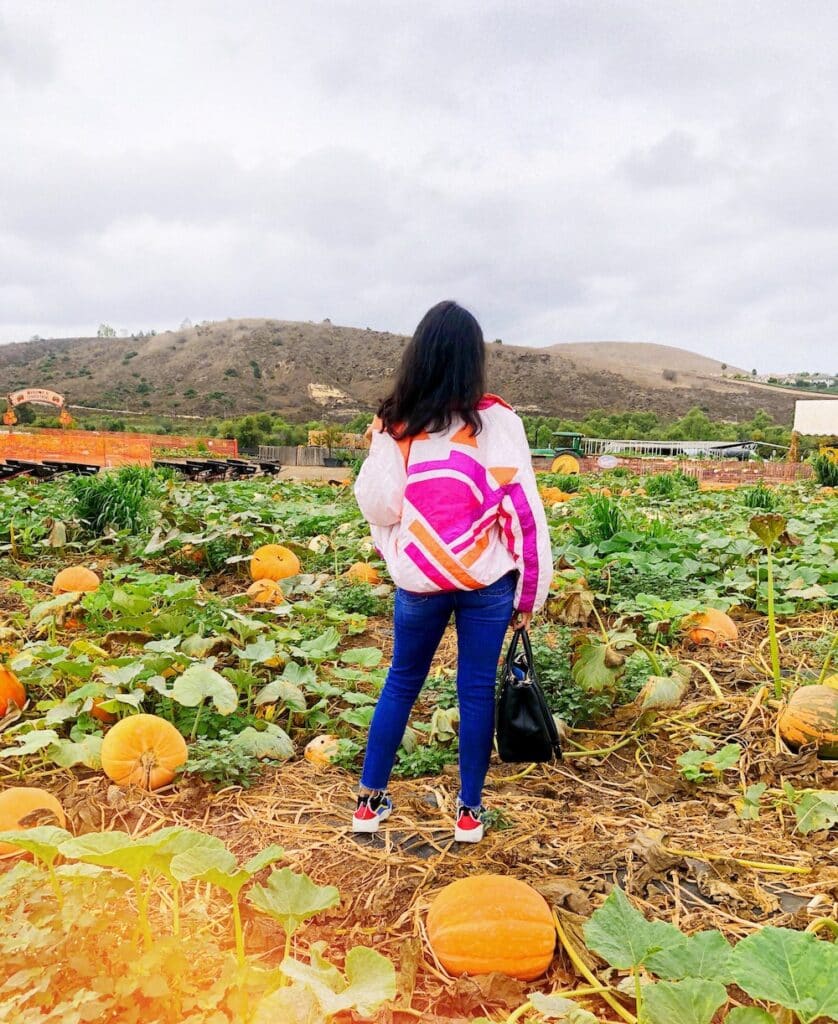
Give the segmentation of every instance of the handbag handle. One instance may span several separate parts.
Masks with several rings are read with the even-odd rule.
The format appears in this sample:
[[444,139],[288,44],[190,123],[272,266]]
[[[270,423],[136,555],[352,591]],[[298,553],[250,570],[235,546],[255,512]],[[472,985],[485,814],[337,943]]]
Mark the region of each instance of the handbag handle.
[[507,673],[510,674],[515,663],[515,658],[519,641],[520,640],[523,646],[528,669],[528,675],[532,675],[533,666],[534,664],[531,644],[527,629],[523,626],[515,630],[507,652],[506,665]]

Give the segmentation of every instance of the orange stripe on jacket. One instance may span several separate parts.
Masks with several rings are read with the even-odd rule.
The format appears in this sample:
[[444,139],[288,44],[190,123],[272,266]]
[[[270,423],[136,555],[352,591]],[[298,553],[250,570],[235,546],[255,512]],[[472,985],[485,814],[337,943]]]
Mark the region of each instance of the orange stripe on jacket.
[[415,521],[410,524],[409,530],[422,544],[426,549],[449,574],[466,589],[480,589],[483,585],[471,576],[461,565],[438,541],[420,521]]

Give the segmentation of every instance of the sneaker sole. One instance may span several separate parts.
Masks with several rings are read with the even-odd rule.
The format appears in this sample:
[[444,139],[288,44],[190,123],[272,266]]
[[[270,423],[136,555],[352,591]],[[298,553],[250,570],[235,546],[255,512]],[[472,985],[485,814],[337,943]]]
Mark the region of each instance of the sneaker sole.
[[454,839],[455,842],[468,843],[479,843],[484,837],[484,827],[473,829],[462,829],[455,826]]
[[381,823],[390,817],[391,811],[387,810],[372,819],[364,820],[360,820],[353,817],[352,828],[353,833],[362,834],[371,834],[377,832]]

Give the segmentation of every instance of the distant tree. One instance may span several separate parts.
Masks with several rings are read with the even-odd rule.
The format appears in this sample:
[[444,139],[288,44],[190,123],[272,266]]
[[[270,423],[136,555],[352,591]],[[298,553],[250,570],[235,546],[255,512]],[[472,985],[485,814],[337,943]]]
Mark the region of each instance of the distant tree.
[[723,371],[727,369],[728,368],[728,364],[723,362],[722,364],[721,362],[721,370]]
[[670,369],[664,369],[662,372],[662,376],[664,380],[671,382],[677,381],[677,371]]
[[754,377],[758,376],[757,375],[757,371],[756,368],[753,368],[751,372],[751,376]]
[[97,332],[97,337],[102,338],[109,338],[116,337],[116,330],[110,325],[106,323],[100,323]]
[[30,342],[36,342],[41,340],[40,335],[38,334],[33,334],[30,338]]
[[192,321],[187,317],[181,322],[180,327],[181,331],[192,327],[193,325]]
[[498,338],[496,338],[493,343],[497,345],[502,345],[503,343],[502,339]]

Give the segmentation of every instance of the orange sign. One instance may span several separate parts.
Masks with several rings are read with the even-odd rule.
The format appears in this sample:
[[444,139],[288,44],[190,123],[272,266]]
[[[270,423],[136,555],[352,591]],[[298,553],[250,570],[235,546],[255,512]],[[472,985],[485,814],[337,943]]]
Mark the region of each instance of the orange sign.
[[11,393],[8,397],[8,404],[13,407],[29,402],[53,405],[60,409],[64,407],[64,397],[56,392],[46,389],[28,388]]

